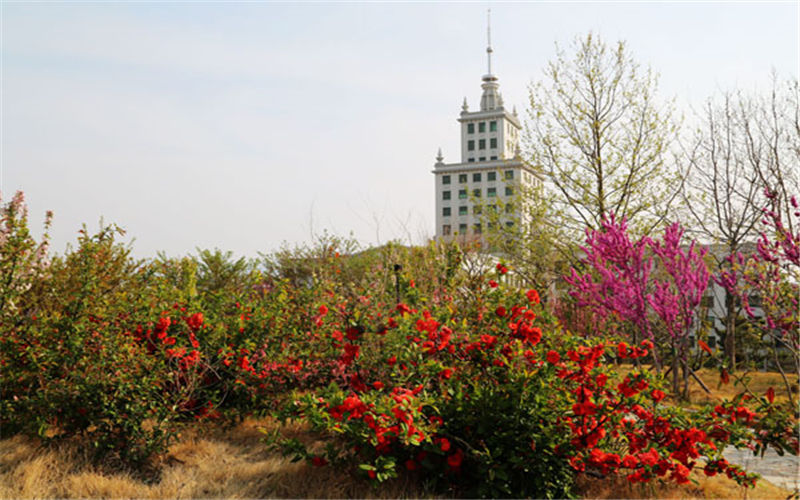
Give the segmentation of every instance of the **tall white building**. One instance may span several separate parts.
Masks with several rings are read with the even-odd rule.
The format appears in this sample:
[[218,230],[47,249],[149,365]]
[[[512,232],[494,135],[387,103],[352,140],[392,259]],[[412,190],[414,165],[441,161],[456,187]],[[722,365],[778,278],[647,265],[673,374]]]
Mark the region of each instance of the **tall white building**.
[[461,126],[461,161],[457,163],[445,163],[440,148],[434,167],[436,202],[436,237],[448,240],[457,237],[461,239],[483,239],[482,235],[494,224],[510,225],[524,223],[524,197],[518,196],[541,184],[534,170],[520,159],[519,146],[521,127],[516,110],[510,111],[505,108],[499,89],[498,79],[492,72],[492,49],[490,37],[487,48],[488,72],[482,78],[482,92],[479,110],[470,112],[465,96],[458,122]]

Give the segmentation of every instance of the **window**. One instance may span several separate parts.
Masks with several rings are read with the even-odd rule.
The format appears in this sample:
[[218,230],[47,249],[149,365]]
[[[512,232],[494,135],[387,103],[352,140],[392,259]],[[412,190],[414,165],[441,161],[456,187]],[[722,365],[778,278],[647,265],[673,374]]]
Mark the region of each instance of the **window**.
[[513,213],[514,208],[512,203],[508,203],[505,207],[505,212],[508,213]]
[[460,206],[459,209],[459,215],[468,215],[468,210],[467,206]]
[[487,189],[487,196],[490,197],[496,197],[496,188],[494,187],[490,187],[488,188]]
[[512,196],[513,194],[513,188],[509,186],[506,186],[505,189],[505,195],[508,196]]
[[486,124],[485,122],[480,122],[479,125],[479,131],[480,133],[484,133],[485,132]]
[[495,149],[493,148],[497,148],[497,139],[495,138],[490,138],[490,148]]
[[448,189],[448,191],[443,191],[442,194],[442,199],[445,200],[450,200],[451,198],[451,193]]
[[479,160],[480,161],[482,162],[486,160],[486,157],[480,157]]
[[463,223],[461,224],[459,224],[459,234],[466,234],[467,228],[467,224]]
[[469,157],[468,162],[474,162],[475,160],[474,158],[470,158]]
[[514,174],[513,170],[506,170],[505,173],[505,179],[510,180],[511,180],[514,178]]
[[480,223],[476,223],[475,225],[474,223],[473,230],[474,234],[481,234],[482,232],[482,228]]
[[473,151],[475,148],[475,141],[473,140],[469,140],[467,143],[467,147],[468,151]]
[[447,217],[451,215],[451,208],[449,207],[443,207],[443,216]]
[[442,234],[445,235],[450,235],[451,233],[451,226],[448,224],[442,226]]
[[497,131],[497,121],[490,121],[490,131],[493,132]]
[[499,158],[496,156],[492,156],[491,155],[490,160],[496,160]]
[[506,227],[508,228],[512,228],[514,226],[514,222],[512,221],[507,221],[506,223]]
[[491,182],[492,181],[496,181],[496,172],[490,172],[488,173],[487,174],[487,180]]
[[716,337],[712,336],[711,335],[708,339],[708,343],[709,347],[713,349],[714,348],[716,347]]
[[474,123],[470,123],[468,124],[467,125],[467,133],[469,134],[473,134],[474,132]]
[[481,182],[481,173],[473,173],[473,182]]
[[481,196],[481,189],[479,188],[477,188],[473,190],[473,196],[477,198],[480,198]]
[[464,184],[467,183],[467,174],[459,174],[459,182],[460,184]]
[[463,189],[459,190],[459,199],[467,199],[467,191],[466,189]]
[[451,181],[450,175],[444,175],[442,178],[442,184],[447,185],[449,185]]
[[473,214],[478,215],[480,215],[482,212],[482,206],[480,205],[474,205],[473,208]]
[[484,139],[479,139],[479,147],[478,145],[479,150],[485,150],[486,148],[486,140]]

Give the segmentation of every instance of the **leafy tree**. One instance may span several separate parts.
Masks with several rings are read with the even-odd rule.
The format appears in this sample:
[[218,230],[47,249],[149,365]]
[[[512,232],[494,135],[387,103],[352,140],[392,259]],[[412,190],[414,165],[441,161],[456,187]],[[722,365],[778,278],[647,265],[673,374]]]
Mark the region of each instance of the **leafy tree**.
[[197,288],[201,293],[210,294],[220,293],[224,291],[237,293],[243,291],[249,282],[252,266],[244,257],[234,260],[232,251],[224,252],[218,249],[210,250],[205,249],[198,251],[197,261],[198,267]]
[[520,277],[525,285],[541,290],[546,293],[552,289],[564,274],[568,273],[568,263],[572,254],[568,239],[563,227],[559,224],[549,195],[539,182],[528,186],[514,185],[514,195],[509,202],[515,207],[521,208],[513,218],[491,204],[480,205],[482,227],[486,228],[485,242],[491,251],[498,254],[514,264],[514,274]]
[[637,231],[647,234],[664,220],[678,191],[680,176],[667,162],[668,150],[677,135],[671,103],[661,103],[657,98],[657,77],[649,70],[642,72],[621,41],[610,47],[591,33],[582,39],[576,39],[572,57],[559,48],[556,59],[546,67],[544,80],[531,86],[529,118],[526,134],[526,145],[530,162],[540,169],[553,193],[560,222],[576,236],[586,227],[599,228],[604,217],[611,213],[629,220]]

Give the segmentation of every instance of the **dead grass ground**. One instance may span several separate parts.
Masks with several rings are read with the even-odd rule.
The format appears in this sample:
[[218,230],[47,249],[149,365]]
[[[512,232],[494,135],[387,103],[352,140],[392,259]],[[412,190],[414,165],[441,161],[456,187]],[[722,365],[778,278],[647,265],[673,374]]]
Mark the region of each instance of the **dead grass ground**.
[[[180,441],[170,448],[158,479],[147,481],[129,472],[106,472],[90,464],[87,454],[72,443],[44,450],[35,441],[19,436],[0,441],[0,498],[387,498],[401,498],[425,496],[418,486],[406,479],[388,483],[378,489],[330,467],[316,468],[302,462],[294,463],[277,453],[267,451],[259,427],[274,428],[275,423],[268,420],[246,422],[232,429],[197,429],[184,433]],[[314,439],[298,427],[293,430],[307,440]]]
[[697,483],[679,486],[675,485],[640,484],[630,485],[623,477],[607,478],[601,480],[583,477],[578,481],[578,489],[583,498],[610,499],[622,498],[631,499],[656,498],[661,499],[776,499],[784,500],[793,497],[793,493],[763,480],[759,481],[756,488],[743,488],[724,477],[717,476],[709,478],[694,470],[690,478]]
[[[732,398],[745,390],[743,385],[734,383],[734,377],[729,378],[731,383],[720,385],[720,374],[718,370],[702,369],[698,371],[699,376],[712,392],[709,396],[694,379],[690,379],[690,398],[692,403],[699,404],[718,401],[724,398]],[[770,387],[774,389],[776,402],[785,402],[790,399],[786,387],[780,374],[773,372],[751,372],[737,374],[747,379],[747,388],[757,396],[763,396]],[[798,386],[798,375],[789,373],[787,377],[791,386],[796,390]]]
[[[707,403],[716,403],[724,399],[730,399],[745,391],[745,386],[736,383],[736,377],[731,376],[729,384],[720,384],[720,374],[719,370],[703,368],[695,372],[712,393],[707,393],[695,379],[690,377],[689,389],[691,405],[701,406]],[[737,372],[738,376],[747,379],[747,387],[755,396],[763,396],[770,387],[774,389],[776,403],[789,401],[789,395],[781,375],[776,372],[757,372]],[[633,365],[623,364],[616,368],[621,377],[633,370]],[[793,390],[798,391],[798,375],[790,373],[787,377]]]

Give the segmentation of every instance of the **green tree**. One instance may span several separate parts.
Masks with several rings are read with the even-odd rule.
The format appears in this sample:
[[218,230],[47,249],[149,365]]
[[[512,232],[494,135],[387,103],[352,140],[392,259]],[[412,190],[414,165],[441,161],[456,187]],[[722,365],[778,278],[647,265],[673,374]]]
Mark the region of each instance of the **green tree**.
[[650,70],[642,71],[627,50],[624,41],[610,46],[591,34],[574,41],[574,54],[570,56],[558,48],[556,58],[547,66],[543,80],[530,86],[530,106],[525,138],[528,160],[541,171],[552,194],[561,224],[577,239],[585,227],[599,228],[604,217],[611,213],[629,220],[633,229],[647,235],[667,217],[680,183],[679,171],[669,163],[669,149],[676,137],[677,127],[671,102],[662,103],[657,97],[657,77]]

